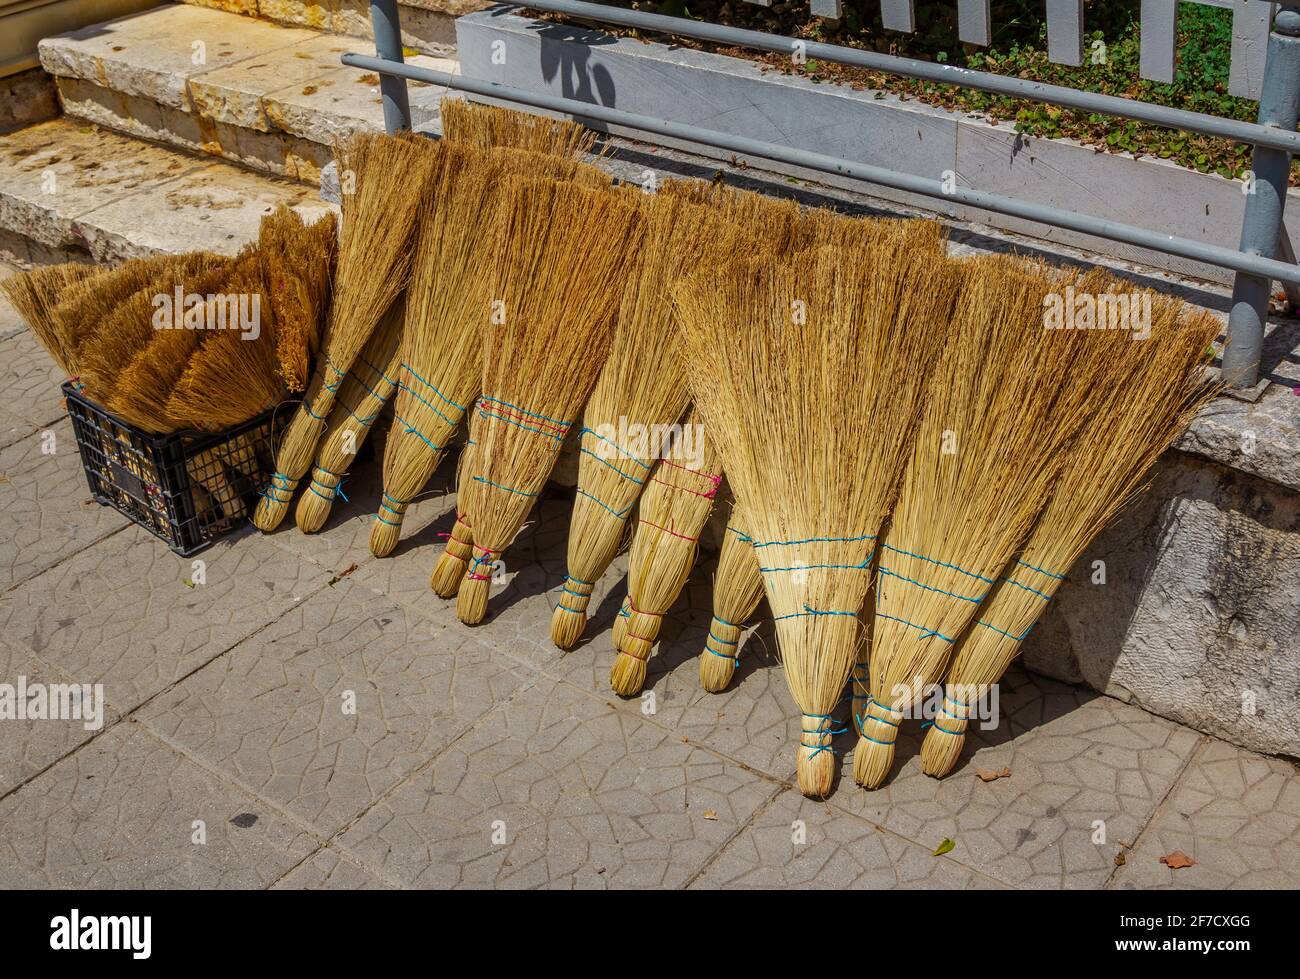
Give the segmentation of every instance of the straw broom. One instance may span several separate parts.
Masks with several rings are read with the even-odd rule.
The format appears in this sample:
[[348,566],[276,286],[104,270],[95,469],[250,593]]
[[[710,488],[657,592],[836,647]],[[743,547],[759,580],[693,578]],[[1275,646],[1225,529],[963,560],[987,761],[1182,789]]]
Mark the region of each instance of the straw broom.
[[878,562],[870,660],[870,695],[859,718],[860,738],[854,757],[854,779],[870,789],[881,785],[892,766],[895,739],[905,713],[944,676],[953,642],[972,619],[1000,570],[1023,544],[1059,472],[1061,455],[1079,426],[1078,402],[1094,381],[1075,362],[1077,334],[1043,330],[1044,297],[1069,281],[1055,278],[1043,268],[1003,255],[961,261],[962,283],[951,340],[932,368],[927,405]]
[[328,214],[309,225],[291,208],[281,205],[274,213],[263,218],[256,247],[268,291],[267,297],[276,325],[276,352],[285,386],[291,392],[300,392],[306,387],[312,358],[318,353],[324,321],[329,304],[330,287],[337,244],[337,224],[333,214]]
[[457,479],[458,497],[455,521],[443,551],[440,555],[431,574],[430,586],[436,594],[445,599],[455,597],[458,592],[466,570],[473,555],[473,532],[463,508],[464,496],[463,490],[473,471],[473,443],[471,439],[462,449],[457,466]]
[[943,347],[956,290],[956,276],[948,266],[928,262],[910,234],[918,226],[905,224],[879,240],[872,254],[849,261],[834,248],[804,251],[787,258],[740,265],[694,277],[677,291],[676,301],[687,349],[691,390],[710,430],[743,435],[719,440],[719,452],[758,555],[787,679],[802,719],[797,761],[799,787],[808,796],[823,797],[830,791],[836,768],[831,739],[838,732],[833,716],[854,663],[859,639],[858,613],[869,586],[872,555],[904,468],[922,403],[923,371]]
[[732,259],[755,246],[739,229],[716,218],[712,210],[668,197],[646,197],[644,246],[621,299],[611,351],[585,409],[580,439],[579,475],[567,549],[567,576],[551,622],[551,640],[561,649],[571,649],[583,633],[591,591],[618,551],[629,517],[649,479],[652,466],[666,447],[663,435],[684,415],[688,401],[683,370],[675,354],[670,289],[685,272]]
[[284,517],[295,486],[308,469],[339,386],[369,336],[407,282],[415,221],[431,172],[441,152],[440,145],[418,137],[391,137],[375,133],[354,136],[339,156],[354,177],[354,193],[344,195],[344,214],[330,319],[314,373],[298,409],[285,432],[277,454],[276,469],[254,515],[254,524],[263,531],[274,530]]
[[707,692],[719,693],[727,688],[739,664],[740,638],[745,622],[754,614],[763,596],[763,583],[751,538],[737,525],[734,516],[726,529],[714,578],[712,618],[699,663],[700,683]]
[[55,318],[54,310],[69,287],[99,272],[94,266],[80,263],[66,263],[42,267],[13,277],[0,284],[0,288],[62,371],[70,377],[78,373],[76,350],[80,340],[78,335],[65,335],[60,321]]
[[501,322],[489,322],[483,329],[483,385],[470,428],[474,444],[472,477],[462,487],[474,539],[474,555],[458,594],[457,615],[467,624],[479,623],[486,613],[491,565],[519,531],[552,468],[572,420],[590,392],[609,349],[613,319],[628,263],[639,247],[641,230],[638,210],[627,198],[561,183],[513,178],[497,216],[498,249],[492,270],[490,295],[500,303]]
[[[1202,357],[1221,325],[1209,314],[1183,314],[1178,301],[1153,295],[1150,338],[1138,341],[1118,333],[1118,348],[1108,335],[1088,333],[1079,360],[1101,361],[1084,372],[1094,378],[1091,395],[1082,408],[1086,418],[1079,437],[1066,451],[1062,474],[1029,539],[980,609],[978,619],[957,645],[946,686],[943,710],[928,730],[922,746],[921,763],[924,772],[939,778],[951,772],[961,753],[969,716],[990,685],[998,682],[1019,651],[1021,643],[1092,540],[1137,491],[1151,467],[1216,390],[1206,382]],[[1121,292],[1125,286],[1097,290]]]
[[699,413],[693,411],[650,476],[639,506],[629,563],[629,592],[615,632],[616,657],[610,671],[610,685],[621,696],[635,696],[642,688],[662,621],[686,583],[697,557],[699,537],[710,513],[722,478],[713,441],[707,434]]
[[[526,175],[566,181],[594,190],[608,191],[612,185],[609,175],[599,168],[544,153],[501,146],[491,151],[494,172],[493,195],[501,193],[500,183],[514,175]],[[388,529],[372,529],[372,552],[380,556],[391,551],[399,536],[402,517],[411,497],[422,488],[435,469],[440,456],[419,437],[399,430],[397,437],[402,440],[402,451],[423,458],[423,462],[391,487],[386,484],[385,496],[376,519]],[[440,597],[450,598],[456,595],[472,555],[472,531],[461,506],[464,497],[461,491],[454,526],[431,574],[430,586]],[[470,385],[466,374],[457,371],[445,378],[440,390],[461,390],[466,397],[455,399],[455,404],[443,405],[443,414],[427,420],[441,432],[442,422],[452,426],[445,431],[448,437],[455,427],[451,422],[458,404],[466,404],[477,392],[481,376]],[[423,364],[431,372],[446,370],[438,365],[442,360],[435,350]],[[465,470],[466,453],[462,452],[457,475]],[[447,438],[431,439],[434,445],[445,446]],[[407,395],[416,404],[410,410],[418,412],[419,400]],[[468,369],[468,364],[452,359],[450,366],[459,364]],[[397,412],[404,410],[400,391]],[[432,373],[421,373],[424,378],[434,378]],[[494,205],[485,201],[484,211]],[[452,382],[463,380],[464,387]]]
[[341,483],[348,474],[348,467],[368,435],[373,424],[396,389],[405,317],[405,301],[399,297],[359,354],[342,385],[322,438],[308,486],[300,497],[295,512],[296,525],[305,533],[314,533],[324,525],[336,500],[341,494]]
[[482,150],[505,146],[573,159],[592,153],[597,133],[573,121],[556,119],[511,109],[470,102],[461,98],[446,97],[442,100],[440,112],[444,137],[454,142],[467,143]]

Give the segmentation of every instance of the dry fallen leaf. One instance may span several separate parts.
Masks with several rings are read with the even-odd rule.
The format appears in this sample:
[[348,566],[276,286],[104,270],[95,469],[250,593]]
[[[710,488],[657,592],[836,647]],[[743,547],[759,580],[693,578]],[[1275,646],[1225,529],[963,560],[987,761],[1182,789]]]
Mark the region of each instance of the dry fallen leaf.
[[983,781],[987,783],[1002,778],[1009,778],[1012,773],[1010,767],[1006,767],[997,771],[981,768],[976,768],[976,775]]
[[714,810],[710,809],[704,811],[703,818],[716,821],[718,818],[718,813]]
[[955,848],[955,842],[949,838],[945,838],[934,851],[932,855],[937,856],[945,854],[951,851]]
[[1159,862],[1163,863],[1171,869],[1180,869],[1194,866],[1196,862],[1180,850],[1176,850],[1159,858]]
[[1126,865],[1126,858],[1124,852],[1121,850],[1115,854],[1114,861],[1115,866],[1120,867]]

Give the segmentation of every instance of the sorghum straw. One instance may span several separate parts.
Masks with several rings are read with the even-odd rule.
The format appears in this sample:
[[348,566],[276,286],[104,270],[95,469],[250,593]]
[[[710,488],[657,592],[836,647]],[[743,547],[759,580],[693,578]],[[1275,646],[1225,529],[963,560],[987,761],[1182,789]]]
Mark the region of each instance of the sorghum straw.
[[556,181],[510,178],[495,225],[498,248],[491,273],[490,294],[498,312],[483,328],[483,384],[470,427],[474,448],[469,481],[460,485],[474,539],[474,555],[457,596],[457,615],[471,625],[484,619],[493,563],[517,534],[548,477],[571,423],[589,394],[607,354],[627,264],[637,254],[641,234],[639,209],[626,197]]
[[380,319],[407,285],[416,220],[432,171],[442,150],[440,145],[420,137],[396,137],[369,133],[353,136],[339,154],[340,167],[351,177],[344,186],[353,190],[343,196],[343,222],[329,322],[316,367],[300,405],[287,428],[277,454],[276,469],[254,515],[254,522],[263,532],[275,529],[283,519],[297,484],[311,464],[317,444],[341,382]]
[[745,623],[755,612],[763,597],[763,584],[756,553],[753,548],[751,538],[739,527],[734,513],[726,529],[714,577],[712,618],[699,661],[700,682],[704,690],[715,693],[722,692],[730,683],[740,659],[740,639]]
[[891,507],[921,411],[924,371],[943,347],[956,290],[956,275],[945,264],[929,261],[933,232],[919,223],[903,223],[876,241],[871,254],[847,258],[838,248],[824,248],[698,274],[678,289],[676,300],[686,346],[689,384],[708,430],[746,435],[718,440],[718,450],[762,567],[765,593],[774,616],[786,677],[802,720],[797,765],[799,787],[808,796],[823,797],[830,791],[837,766],[830,742],[837,731],[835,714],[860,642],[858,614],[867,593],[876,539]]
[[330,288],[337,245],[337,223],[332,213],[328,213],[310,225],[306,224],[298,213],[283,205],[262,221],[257,246],[267,290],[266,298],[276,326],[275,346],[281,375],[288,390],[295,393],[305,389],[312,359],[319,351],[322,330],[329,305]]
[[[378,557],[390,554],[398,542],[406,508],[429,480],[481,383],[482,363],[481,328],[489,313],[488,279],[482,273],[495,246],[482,219],[496,209],[502,181],[513,174],[569,180],[599,189],[609,188],[609,176],[599,169],[545,153],[501,147],[486,151],[469,144],[450,142],[444,150],[445,162],[435,174],[433,191],[418,232],[406,336],[395,415],[398,420],[391,432],[384,463],[384,491],[371,530],[370,547]],[[455,594],[468,560],[468,534],[459,524],[437,564],[435,590],[445,598]],[[442,282],[459,282],[457,290],[440,288]]]
[[684,273],[734,259],[753,246],[752,240],[716,217],[716,211],[669,197],[646,197],[644,243],[620,302],[611,351],[585,408],[579,446],[579,474],[567,548],[567,575],[551,621],[551,638],[557,647],[570,650],[582,635],[592,589],[611,563],[624,537],[628,519],[666,445],[666,435],[685,412],[689,398],[676,348],[669,290]]
[[[81,333],[65,334],[62,322],[54,316],[54,309],[71,286],[99,272],[93,265],[78,263],[66,263],[36,268],[0,283],[0,288],[62,371],[70,377],[79,373],[76,351],[81,339]],[[86,328],[92,324],[77,324]]]
[[342,385],[319,446],[310,481],[299,499],[295,512],[296,525],[306,533],[316,532],[326,523],[336,498],[342,495],[340,485],[348,473],[348,469],[379,415],[396,388],[405,317],[405,300],[401,296],[387,313],[352,365]]
[[[1021,644],[1073,566],[1099,532],[1136,493],[1153,464],[1215,392],[1204,371],[1205,354],[1221,324],[1208,314],[1190,312],[1173,298],[1151,295],[1150,337],[1143,339],[1096,331],[1084,335],[1076,370],[1086,361],[1099,361],[1096,368],[1082,368],[1094,380],[1089,396],[1080,408],[1086,417],[1079,436],[1064,453],[1063,471],[1025,546],[987,597],[976,621],[957,644],[946,685],[943,712],[928,729],[921,751],[921,769],[938,778],[950,772],[961,754],[968,719],[988,687],[998,682],[1017,654]],[[1110,292],[1130,291],[1124,286],[1112,285]]]
[[953,264],[963,277],[948,343],[928,370],[927,402],[877,565],[870,659],[870,695],[859,718],[860,739],[854,754],[854,779],[870,789],[882,784],[892,766],[895,740],[906,711],[922,701],[947,668],[953,643],[971,620],[999,573],[1024,542],[1058,475],[1061,455],[1080,424],[1078,403],[1094,382],[1087,363],[1075,363],[1076,334],[1043,329],[1044,297],[1068,283],[1043,267],[1006,256],[985,256]]
[[642,689],[664,615],[669,611],[690,575],[698,553],[698,541],[713,505],[721,480],[716,451],[698,413],[693,411],[654,470],[640,501],[629,561],[628,594],[614,635],[616,654],[610,673],[611,688],[622,696],[633,696]]
[[510,109],[476,103],[460,98],[445,97],[441,103],[441,118],[444,136],[451,141],[467,143],[483,150],[504,146],[576,159],[593,152],[597,134],[576,122]]

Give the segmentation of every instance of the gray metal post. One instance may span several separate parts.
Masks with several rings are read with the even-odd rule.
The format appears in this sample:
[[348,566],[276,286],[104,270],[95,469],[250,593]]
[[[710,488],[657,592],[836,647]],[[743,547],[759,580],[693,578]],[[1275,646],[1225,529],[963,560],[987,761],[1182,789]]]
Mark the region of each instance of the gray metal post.
[[[1288,4],[1278,10],[1269,39],[1266,66],[1260,100],[1258,123],[1294,133],[1300,115],[1300,5]],[[1267,278],[1240,272],[1235,278],[1226,342],[1222,359],[1224,381],[1231,388],[1250,389],[1258,382],[1264,328],[1267,320],[1271,281]],[[1257,145],[1253,154],[1253,189],[1246,199],[1239,250],[1246,253],[1272,257],[1278,253],[1291,160],[1289,152]]]
[[[372,26],[377,56],[386,60],[403,62],[403,54],[397,0],[371,0],[370,6]],[[411,129],[411,117],[406,79],[388,75],[380,75],[381,98],[386,131],[390,134]]]

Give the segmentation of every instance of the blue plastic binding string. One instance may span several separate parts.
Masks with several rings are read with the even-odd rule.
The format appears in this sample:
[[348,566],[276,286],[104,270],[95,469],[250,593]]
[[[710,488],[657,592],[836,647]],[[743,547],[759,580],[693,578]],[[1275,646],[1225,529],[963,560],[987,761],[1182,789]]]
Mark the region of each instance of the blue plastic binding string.
[[494,487],[510,493],[527,497],[537,497],[540,493],[520,490],[496,483],[484,477],[475,475],[474,480]]

